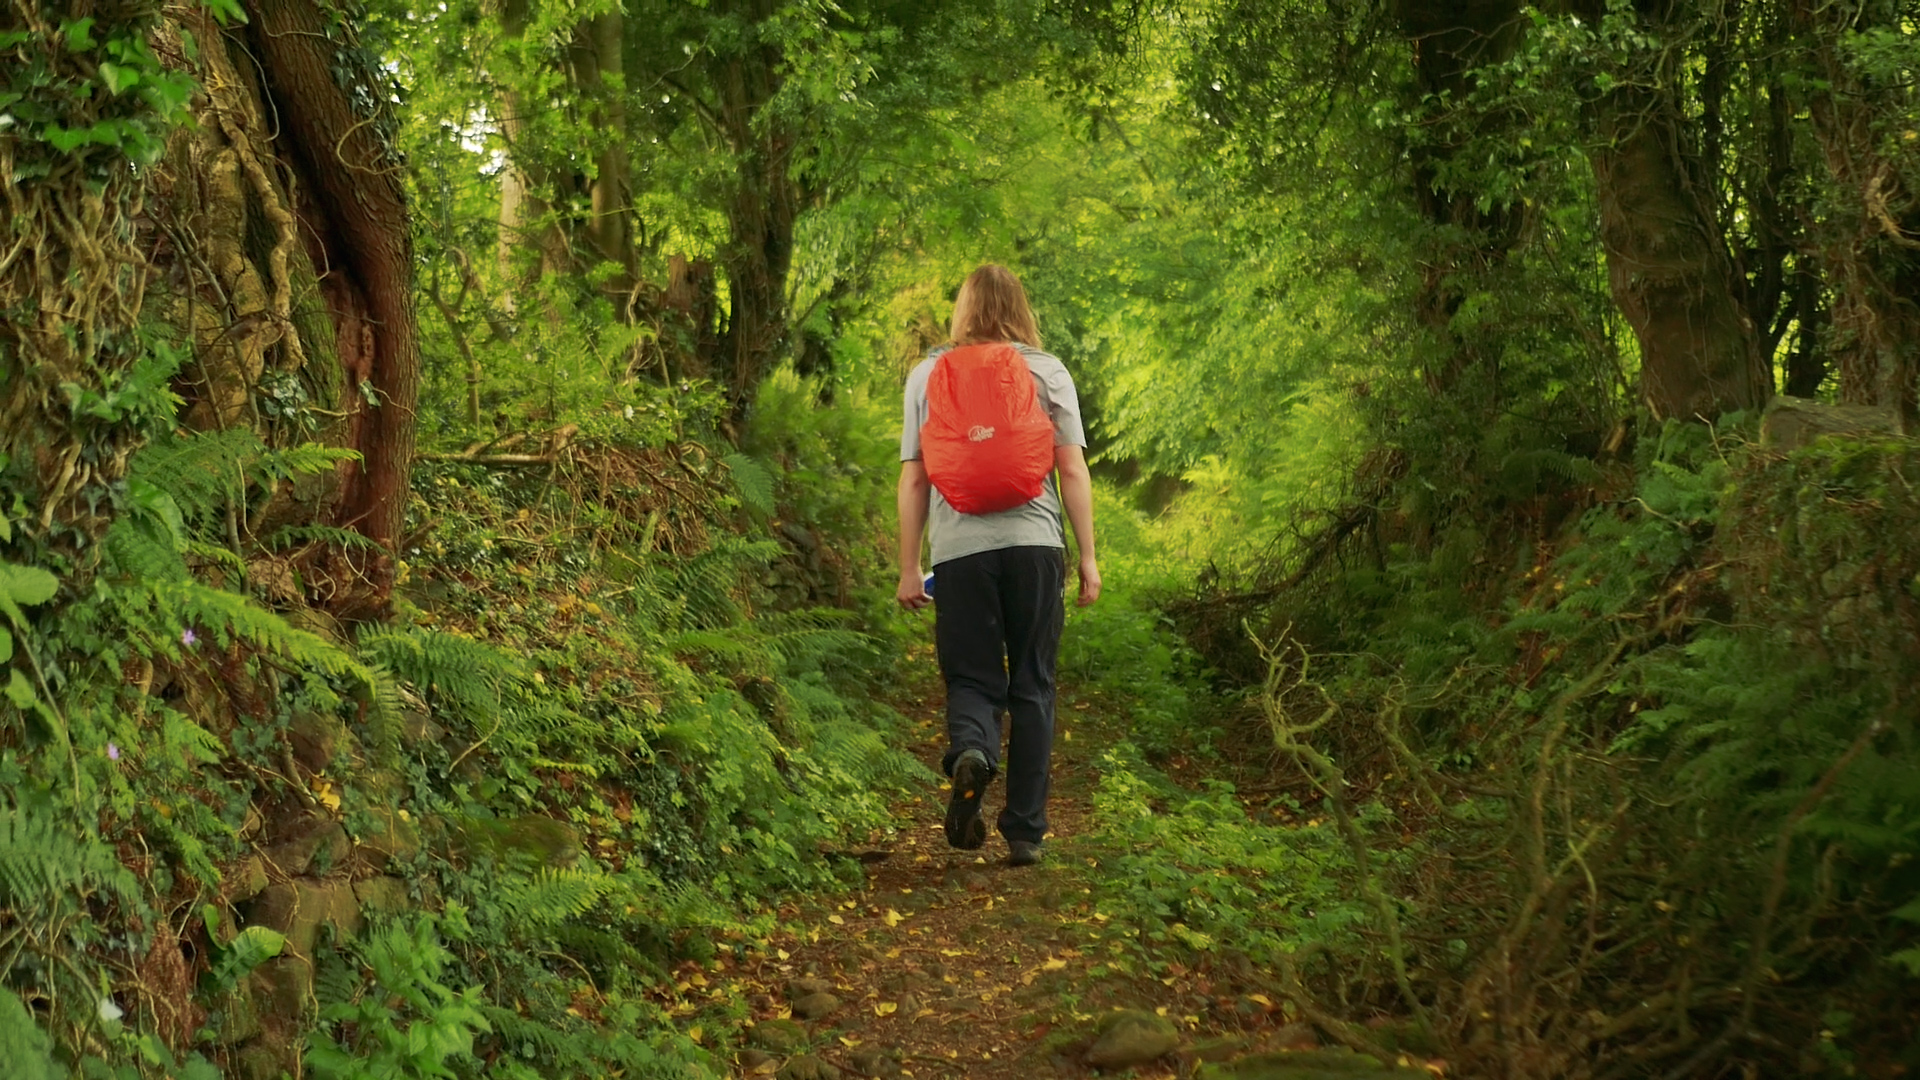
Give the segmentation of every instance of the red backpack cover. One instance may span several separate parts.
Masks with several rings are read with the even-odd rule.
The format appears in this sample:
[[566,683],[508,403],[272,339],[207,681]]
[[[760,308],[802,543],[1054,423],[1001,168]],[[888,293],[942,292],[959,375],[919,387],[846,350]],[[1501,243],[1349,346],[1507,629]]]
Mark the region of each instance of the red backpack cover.
[[1040,404],[1031,372],[1019,351],[1008,343],[991,343],[954,348],[938,356],[928,380],[928,419],[921,429],[922,455],[930,480],[950,505],[964,514],[988,514],[1017,507],[1039,496],[1054,465],[1054,427]]

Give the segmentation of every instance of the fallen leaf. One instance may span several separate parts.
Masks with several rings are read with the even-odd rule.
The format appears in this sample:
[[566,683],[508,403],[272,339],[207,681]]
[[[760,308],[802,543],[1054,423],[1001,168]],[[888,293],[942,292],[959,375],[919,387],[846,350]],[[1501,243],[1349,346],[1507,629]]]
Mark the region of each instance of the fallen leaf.
[[837,914],[828,915],[828,922],[835,925],[844,925],[845,921],[843,917]]
[[1062,959],[1054,958],[1046,961],[1041,965],[1043,970],[1052,971],[1064,969],[1068,963]]
[[905,917],[892,908],[888,908],[883,917],[886,924],[890,927],[896,927]]
[[1273,1003],[1269,998],[1262,994],[1256,993],[1247,995],[1248,999],[1258,1003],[1263,1006],[1271,1008]]
[[897,1002],[878,1002],[872,1007],[876,1016],[885,1016],[893,1014],[898,1008]]

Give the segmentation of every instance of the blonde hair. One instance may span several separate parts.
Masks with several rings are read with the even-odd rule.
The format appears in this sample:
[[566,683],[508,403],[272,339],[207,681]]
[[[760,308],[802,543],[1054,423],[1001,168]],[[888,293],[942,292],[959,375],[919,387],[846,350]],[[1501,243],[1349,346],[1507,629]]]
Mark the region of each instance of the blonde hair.
[[956,297],[950,327],[951,341],[958,346],[994,342],[1019,342],[1035,348],[1042,347],[1037,324],[1020,281],[1007,267],[995,264],[984,264],[970,274],[962,285]]

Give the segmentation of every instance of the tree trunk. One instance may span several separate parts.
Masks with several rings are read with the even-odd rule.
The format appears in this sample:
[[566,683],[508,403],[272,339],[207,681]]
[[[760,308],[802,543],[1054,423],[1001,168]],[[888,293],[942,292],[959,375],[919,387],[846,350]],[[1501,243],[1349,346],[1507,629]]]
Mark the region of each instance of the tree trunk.
[[[719,121],[739,163],[735,189],[727,209],[729,242],[720,259],[728,282],[730,313],[721,341],[720,369],[735,422],[744,418],[760,381],[771,370],[787,340],[786,283],[800,198],[789,172],[794,136],[776,123],[764,122],[759,113],[780,89],[779,50],[766,44],[748,44],[739,53],[721,61],[715,73]],[[760,23],[773,17],[772,5],[763,0],[750,0],[743,14]]]
[[1823,87],[1808,103],[1815,135],[1834,190],[1828,200],[1832,216],[1821,224],[1820,256],[1832,286],[1830,350],[1839,374],[1839,398],[1843,403],[1891,406],[1897,411],[1904,433],[1920,433],[1920,402],[1916,401],[1916,380],[1920,375],[1920,201],[1911,187],[1911,178],[1882,144],[1911,126],[1912,90],[1880,85],[1848,64],[1838,48],[1842,35],[1893,18],[1882,6],[1857,2],[1817,4],[1796,0],[1793,20]]
[[[1456,190],[1442,184],[1439,176],[1462,143],[1484,133],[1493,121],[1484,116],[1477,118],[1478,130],[1462,131],[1414,148],[1414,192],[1420,211],[1433,230],[1437,250],[1423,261],[1421,287],[1416,302],[1416,317],[1434,336],[1448,344],[1444,357],[1427,367],[1427,381],[1432,390],[1445,391],[1479,361],[1479,350],[1453,330],[1452,321],[1468,295],[1468,281],[1503,262],[1516,239],[1516,215],[1504,204],[1482,210],[1477,192]],[[1516,32],[1518,0],[1470,0],[1461,4],[1439,0],[1399,0],[1396,13],[1400,30],[1412,46],[1421,101],[1415,107],[1429,111],[1430,126],[1442,131],[1473,87],[1471,74],[1476,67],[1498,61],[1510,52]]]
[[[60,24],[97,13],[87,3],[9,4],[0,11],[0,30],[25,36],[0,50],[0,65],[41,72],[0,136],[0,217],[5,223],[0,250],[0,497],[24,503],[25,516],[11,519],[4,542],[81,584],[119,499],[128,459],[156,414],[164,413],[165,376],[136,333],[149,270],[137,224],[144,215],[144,175],[118,146],[85,145],[58,151],[37,135],[44,128],[84,129],[97,122],[152,122],[137,97],[72,92],[72,86],[87,88],[104,53],[75,48]],[[110,29],[145,36],[145,28],[122,25]],[[131,376],[143,363],[150,368],[146,381]]]
[[333,523],[360,531],[384,550],[371,556],[338,552],[328,606],[347,617],[369,617],[384,609],[393,584],[394,556],[403,528],[414,445],[419,362],[413,295],[412,245],[400,161],[389,139],[393,120],[386,103],[391,90],[371,66],[355,69],[352,58],[360,54],[334,38],[346,31],[312,0],[253,0],[248,39],[265,72],[265,88],[280,121],[275,146],[295,177],[302,232],[315,265],[326,268],[319,283],[336,331],[336,347],[346,380],[347,443],[362,459],[342,465],[343,486]]
[[1712,206],[1697,178],[1694,160],[1683,145],[1683,121],[1662,97],[1651,92],[1620,90],[1600,104],[1599,145],[1590,154],[1599,200],[1601,232],[1613,298],[1636,334],[1641,350],[1641,387],[1644,401],[1656,417],[1711,420],[1728,411],[1759,408],[1771,393],[1771,375],[1758,350],[1756,332],[1740,301],[1741,287]]

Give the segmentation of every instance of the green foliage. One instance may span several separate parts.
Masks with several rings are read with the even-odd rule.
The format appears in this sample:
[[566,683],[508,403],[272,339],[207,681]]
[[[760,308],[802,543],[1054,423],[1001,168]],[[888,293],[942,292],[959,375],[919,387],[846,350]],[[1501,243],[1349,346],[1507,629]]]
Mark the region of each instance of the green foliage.
[[[1115,852],[1102,861],[1103,876],[1098,909],[1135,934],[1135,956],[1108,961],[1122,969],[1142,959],[1155,971],[1181,955],[1233,953],[1268,968],[1305,949],[1332,950],[1335,964],[1363,963],[1368,958],[1358,928],[1366,922],[1365,905],[1347,885],[1351,861],[1331,826],[1315,820],[1306,825],[1256,821],[1228,783],[1216,782],[1201,794],[1169,792],[1155,785],[1130,744],[1123,743],[1102,757],[1100,786],[1094,798],[1098,842]],[[1386,814],[1376,813],[1373,824],[1386,824]],[[1411,864],[1411,854],[1395,861]]]
[[21,1080],[59,1080],[63,1073],[51,1058],[51,1045],[46,1033],[36,1025],[31,1014],[17,996],[10,989],[0,988],[0,1058],[8,1061],[11,1075]]
[[356,988],[348,998],[323,1003],[320,1020],[332,1030],[318,1034],[306,1060],[316,1075],[324,1080],[408,1080],[433,1077],[456,1078],[455,1065],[471,1066],[474,1035],[491,1030],[480,1009],[479,987],[456,991],[442,984],[452,957],[442,944],[431,919],[417,918],[408,923],[395,923],[371,935],[354,953],[372,974],[369,982]]

